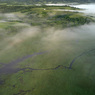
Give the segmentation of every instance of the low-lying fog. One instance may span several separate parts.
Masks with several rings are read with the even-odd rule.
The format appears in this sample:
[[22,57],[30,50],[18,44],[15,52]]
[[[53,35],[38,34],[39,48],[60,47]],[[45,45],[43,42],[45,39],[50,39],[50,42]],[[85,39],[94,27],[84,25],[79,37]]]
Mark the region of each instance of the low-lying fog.
[[86,9],[84,10],[79,12],[83,12],[89,15],[94,16],[95,16],[95,3],[91,4],[93,3],[89,4],[85,4],[75,5],[72,6],[83,9]]
[[[46,49],[44,50],[48,50],[59,49],[57,48],[64,50],[66,49],[67,50],[69,49],[70,50],[74,49],[80,51],[78,50],[84,51],[85,49],[88,50],[93,49],[95,45],[95,24],[91,23],[93,24],[86,25],[75,27],[68,28],[64,29],[56,29],[53,27],[45,29],[44,30],[38,27],[31,27],[25,28],[21,30],[15,35],[11,37],[10,36],[6,38],[5,37],[4,43],[0,44],[0,46],[5,43],[7,43],[5,47],[4,49],[3,47],[3,52],[12,48],[16,46],[17,45],[19,45],[25,41],[30,38],[33,39],[31,38],[35,37],[39,39],[34,39],[39,42],[43,50]],[[42,35],[39,37],[37,36]]]
[[19,18],[13,13],[0,13],[0,22],[4,22],[8,21],[19,20]]
[[[38,39],[34,39],[39,42],[41,47],[42,47],[43,51],[45,48],[45,50],[58,49],[58,48],[64,50],[66,49],[68,52],[68,49],[72,50],[72,49],[77,51],[78,50],[82,51],[87,50],[93,49],[95,46],[95,24],[93,23],[90,24],[87,24],[75,27],[72,27],[64,29],[57,29],[53,27],[49,28],[48,27],[44,29],[43,29],[39,27],[33,27],[27,24],[25,24],[26,28],[25,27],[17,32],[17,34],[11,37],[10,36],[6,38],[5,39],[0,45],[1,46],[3,45],[1,44],[7,43],[3,49],[3,51],[7,50],[14,47],[14,46],[18,44],[19,45],[23,42],[29,38],[35,37]],[[7,14],[7,17],[11,17],[15,18],[16,17],[12,14]],[[83,8],[83,5],[75,5],[77,6]],[[21,25],[23,24],[15,24],[15,26]],[[94,4],[92,5],[87,5],[89,6],[93,6],[94,9]],[[37,36],[42,35],[39,37]],[[2,31],[1,29],[0,31]]]

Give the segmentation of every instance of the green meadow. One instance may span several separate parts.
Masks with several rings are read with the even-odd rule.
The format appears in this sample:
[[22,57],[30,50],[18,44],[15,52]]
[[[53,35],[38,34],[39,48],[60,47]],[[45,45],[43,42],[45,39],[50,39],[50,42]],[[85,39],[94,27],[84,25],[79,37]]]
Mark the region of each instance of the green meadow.
[[[72,7],[66,6],[28,6],[4,5],[0,5],[0,95],[95,95],[95,68],[94,70],[95,64],[95,34],[94,32],[95,28],[94,19],[88,16],[85,16],[83,13],[75,12],[80,9]],[[73,11],[69,11],[70,10],[75,10]],[[68,10],[68,11],[64,11],[64,10]]]

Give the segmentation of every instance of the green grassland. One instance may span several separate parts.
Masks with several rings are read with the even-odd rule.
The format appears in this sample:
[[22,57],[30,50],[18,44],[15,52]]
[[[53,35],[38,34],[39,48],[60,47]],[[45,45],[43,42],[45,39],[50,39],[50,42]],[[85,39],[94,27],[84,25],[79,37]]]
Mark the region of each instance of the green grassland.
[[[80,9],[72,7],[66,6],[62,6],[64,7],[60,6],[59,7],[57,6],[17,6],[7,5],[3,5],[1,6],[0,7],[0,11],[4,13],[9,13],[11,12],[18,13],[18,12],[22,14],[20,15],[24,15],[23,18],[21,16],[20,23],[21,21],[23,22],[31,24],[32,26],[39,25],[44,27],[47,26],[55,26],[58,27],[56,26],[60,27],[59,26],[63,28],[66,27],[75,26],[91,22],[92,21],[94,20],[90,17],[84,16],[84,15],[75,11],[75,10],[80,10]],[[73,10],[76,12],[70,12],[69,10]],[[58,12],[58,8],[59,10],[63,10],[63,11],[59,11]],[[69,11],[64,11],[64,10],[67,10]],[[20,19],[19,15],[18,16]]]
[[[75,8],[67,6],[63,7],[59,7],[51,6],[53,7],[45,6],[24,6],[0,5],[1,16],[0,16],[2,21],[3,20],[6,22],[0,22],[0,95],[95,95],[95,68],[94,70],[95,64],[94,66],[95,60],[95,52],[94,47],[95,49],[95,43],[94,45],[95,38],[93,32],[91,32],[92,34],[87,33],[86,35],[83,31],[87,28],[82,28],[82,25],[87,24],[94,21],[91,17],[84,16],[84,14],[76,12],[64,11],[56,11],[53,9],[63,9],[80,10]],[[89,26],[87,30],[90,31],[92,28]],[[73,63],[71,69],[69,69],[71,63]],[[30,57],[29,55],[34,55]],[[81,33],[80,30],[80,26],[81,28]],[[9,15],[8,17],[6,16]],[[18,19],[13,19],[16,18]]]

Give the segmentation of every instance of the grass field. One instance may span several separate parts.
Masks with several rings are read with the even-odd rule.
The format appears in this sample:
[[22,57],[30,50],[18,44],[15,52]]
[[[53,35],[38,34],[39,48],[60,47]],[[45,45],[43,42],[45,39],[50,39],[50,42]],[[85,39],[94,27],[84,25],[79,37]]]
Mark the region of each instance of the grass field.
[[[19,7],[14,13],[11,9],[12,6],[7,6],[11,11],[7,13],[6,8],[0,12],[4,12],[0,15],[2,21],[4,22],[0,22],[0,95],[95,95],[95,75],[94,77],[95,71],[94,69],[95,65],[95,61],[94,63],[95,55],[95,32],[94,34],[95,26],[94,22],[93,24],[89,23],[94,20],[93,19],[89,17],[87,17],[82,14],[74,12],[66,12],[54,11],[51,9],[59,9],[64,7],[46,7],[34,8],[36,7],[30,8],[30,7],[24,10],[24,7]],[[65,9],[72,9],[72,8],[66,6]],[[72,23],[69,25],[68,27],[68,23]],[[73,9],[76,10],[74,7]],[[1,17],[4,16],[3,18]]]

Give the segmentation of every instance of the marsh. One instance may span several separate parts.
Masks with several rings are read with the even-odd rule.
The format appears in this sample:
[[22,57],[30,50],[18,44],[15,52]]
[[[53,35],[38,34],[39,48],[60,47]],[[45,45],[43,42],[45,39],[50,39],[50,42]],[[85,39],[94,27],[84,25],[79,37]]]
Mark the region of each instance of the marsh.
[[[90,11],[90,16],[87,16],[89,12],[86,12],[90,10],[89,9],[80,11],[82,10],[78,8],[86,8],[83,6],[87,6],[88,7],[92,5],[75,5],[74,7],[66,6],[36,6],[38,7],[32,6],[19,6],[19,9],[17,6],[6,6],[6,8],[2,6],[0,17],[0,72],[0,95],[94,95],[95,93],[95,20],[94,16],[92,19],[92,17],[94,12]],[[78,12],[66,11],[58,11],[60,9],[78,10]],[[6,9],[9,8],[10,12]],[[12,9],[15,7],[15,11]],[[57,10],[57,11],[54,11],[54,9]]]

